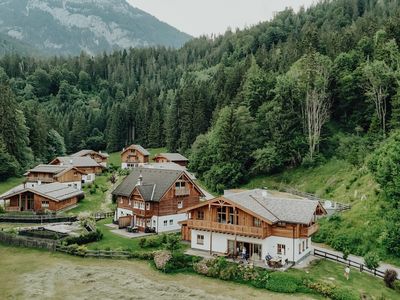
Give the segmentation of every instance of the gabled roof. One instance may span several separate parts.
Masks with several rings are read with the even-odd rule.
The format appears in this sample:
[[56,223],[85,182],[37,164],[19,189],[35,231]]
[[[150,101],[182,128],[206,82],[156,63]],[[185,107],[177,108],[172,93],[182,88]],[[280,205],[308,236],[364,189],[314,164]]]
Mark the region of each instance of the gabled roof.
[[296,197],[290,198],[277,197],[270,194],[268,191],[260,189],[251,190],[230,194],[217,198],[208,201],[187,209],[187,211],[199,207],[206,205],[219,199],[225,199],[239,208],[258,217],[260,217],[268,223],[286,222],[300,224],[308,224],[312,221],[314,213],[315,213],[318,207],[325,213],[326,213],[319,201]]
[[160,153],[156,155],[155,158],[159,157],[163,157],[170,161],[189,161],[188,159],[179,153]]
[[86,174],[84,172],[80,171],[73,166],[69,165],[51,165],[41,164],[27,171],[24,175],[27,175],[32,172],[35,173],[49,173],[54,175],[54,177],[58,177],[73,169],[78,172],[84,174]]
[[146,164],[142,166],[143,168],[156,169],[178,170],[185,171],[191,180],[195,180],[196,178],[194,174],[188,171],[187,171],[186,167],[180,165],[173,162],[167,162],[165,163],[154,163]]
[[89,154],[95,153],[96,154],[103,157],[103,158],[107,158],[110,156],[107,153],[99,152],[93,150],[85,149],[83,150],[81,150],[75,153],[70,155],[70,156],[77,157],[81,157],[85,156]]
[[[145,201],[160,201],[164,195],[171,187],[181,176],[185,176],[190,182],[190,178],[186,175],[185,171],[179,170],[156,169],[142,168],[134,168],[131,172],[124,180],[112,193],[114,195],[124,196],[129,197],[136,187]],[[139,177],[142,176],[141,184],[138,186]],[[200,194],[202,194],[201,190],[199,189]],[[198,187],[193,183],[196,188]]]
[[26,192],[31,192],[42,196],[49,199],[57,202],[72,198],[72,197],[84,195],[83,191],[78,190],[72,187],[56,182],[54,183],[46,184],[35,186],[36,187],[25,188],[23,184],[7,192],[0,196],[3,199],[9,198],[16,195]]
[[122,153],[123,153],[130,149],[134,149],[142,153],[143,155],[148,156],[150,155],[150,152],[149,152],[144,148],[140,145],[136,144],[137,145],[133,144],[123,149]]
[[63,166],[67,166],[69,165],[75,167],[104,167],[98,163],[93,159],[89,157],[86,156],[82,157],[69,156],[65,156],[63,157],[58,157],[54,159],[51,163],[51,164],[56,163],[57,159],[59,161],[59,165]]

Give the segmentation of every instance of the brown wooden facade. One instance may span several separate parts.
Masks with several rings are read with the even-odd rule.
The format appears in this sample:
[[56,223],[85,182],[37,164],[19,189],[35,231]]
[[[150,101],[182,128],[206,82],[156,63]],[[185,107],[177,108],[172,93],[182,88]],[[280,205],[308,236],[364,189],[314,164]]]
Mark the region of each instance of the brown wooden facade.
[[[139,230],[144,230],[145,227],[150,227],[150,221],[153,216],[164,216],[178,214],[180,210],[189,208],[195,205],[199,204],[201,195],[202,195],[198,187],[189,179],[184,172],[181,177],[173,183],[166,193],[162,197],[159,201],[145,201],[138,188],[136,186],[129,197],[121,196],[117,196],[117,207],[119,208],[131,210],[136,219],[136,224],[140,224],[138,226]],[[177,188],[175,183],[178,182],[185,182],[185,188]]]
[[5,207],[6,211],[14,212],[21,211],[27,211],[42,212],[47,210],[50,211],[59,211],[64,209],[68,207],[76,205],[78,201],[78,197],[76,196],[70,198],[62,201],[56,201],[39,194],[28,191],[19,194],[13,196],[6,200],[6,204]]
[[131,145],[123,150],[121,153],[121,159],[122,163],[132,164],[147,163],[149,162],[149,155],[145,154],[139,150],[134,147],[134,145]]
[[314,217],[309,224],[301,224],[282,222],[273,223],[251,211],[234,203],[223,197],[219,197],[185,210],[189,216],[187,221],[182,222],[182,239],[186,240],[190,240],[190,231],[194,229],[224,233],[264,239],[270,236],[274,236],[290,238],[304,238],[309,237],[318,230],[318,223],[316,225],[317,215],[323,214],[323,207],[318,207],[314,214]]
[[187,167],[188,163],[188,161],[186,160],[171,160],[165,157],[160,154],[156,155],[153,160],[157,163],[165,163],[172,162],[184,167]]
[[43,183],[47,183],[58,182],[62,183],[75,182],[81,182],[82,180],[82,174],[87,174],[75,168],[73,168],[65,172],[60,172],[59,175],[52,173],[40,172],[30,171],[27,176],[26,178],[26,182],[36,182],[40,181]]

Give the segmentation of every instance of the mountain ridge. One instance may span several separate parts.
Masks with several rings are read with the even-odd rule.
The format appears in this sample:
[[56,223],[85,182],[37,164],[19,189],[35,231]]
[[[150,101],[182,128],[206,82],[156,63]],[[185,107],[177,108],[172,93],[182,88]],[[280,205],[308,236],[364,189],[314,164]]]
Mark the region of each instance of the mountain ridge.
[[149,14],[132,6],[124,0],[114,0],[110,1],[100,0],[65,0],[61,1],[51,0],[24,0],[18,1],[0,0],[0,32],[22,42],[29,44],[45,54],[78,55],[82,50],[92,55],[105,51],[135,47],[163,46],[176,48],[180,47],[192,37],[182,32]]

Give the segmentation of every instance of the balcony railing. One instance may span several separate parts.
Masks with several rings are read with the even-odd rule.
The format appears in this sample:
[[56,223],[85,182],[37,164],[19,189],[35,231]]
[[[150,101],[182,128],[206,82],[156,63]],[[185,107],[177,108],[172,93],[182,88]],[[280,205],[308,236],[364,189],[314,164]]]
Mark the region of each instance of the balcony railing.
[[246,236],[251,236],[261,238],[265,238],[267,234],[266,228],[247,226],[238,225],[230,224],[226,224],[215,222],[211,222],[204,220],[187,220],[187,224],[189,228],[193,228],[207,230],[211,230],[217,232],[236,234]]
[[185,196],[190,194],[190,192],[189,188],[175,188],[175,195],[178,196]]
[[27,180],[29,182],[34,182],[39,181],[47,183],[51,183],[55,181],[53,178],[47,177],[40,177],[34,176],[36,177],[28,177]]
[[300,236],[303,237],[308,237],[312,235],[319,230],[319,226],[318,224],[314,224],[308,227],[305,227],[301,228],[300,232]]
[[13,212],[20,211],[21,209],[20,207],[16,206],[6,206],[5,209],[5,211],[9,212]]

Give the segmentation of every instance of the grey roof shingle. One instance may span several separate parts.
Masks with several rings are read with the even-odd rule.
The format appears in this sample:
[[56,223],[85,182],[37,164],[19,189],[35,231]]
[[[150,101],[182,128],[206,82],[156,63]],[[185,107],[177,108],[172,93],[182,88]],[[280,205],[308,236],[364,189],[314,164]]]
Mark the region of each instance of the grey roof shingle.
[[83,149],[85,150],[81,150],[75,153],[70,155],[70,156],[77,157],[82,157],[89,154],[94,153],[96,153],[104,157],[105,158],[109,157],[109,155],[107,153],[99,152],[93,150],[87,149]]
[[69,156],[65,156],[63,157],[59,157],[55,158],[58,159],[62,164],[63,165],[71,165],[75,167],[101,167],[101,165],[91,158],[86,156],[82,157]]
[[121,151],[124,152],[129,149],[135,149],[143,154],[143,155],[148,156],[150,155],[150,152],[148,151],[140,145],[136,144],[133,144],[129,146],[123,149],[125,150]]
[[179,165],[173,162],[168,162],[164,163],[154,163],[146,164],[142,166],[143,168],[156,169],[178,170],[186,171],[185,172],[189,177],[192,180],[196,180],[196,178],[194,174],[188,171],[187,171],[186,167]]
[[164,157],[170,161],[188,161],[188,159],[179,153],[161,153],[156,156],[156,157],[159,156]]
[[142,184],[138,188],[143,197],[145,201],[160,201],[162,196],[166,193],[171,186],[185,171],[179,170],[156,169],[140,168],[134,168],[131,172],[124,180],[112,193],[114,195],[126,196],[130,196],[136,186],[137,186],[140,175],[142,176]]
[[55,201],[62,201],[73,197],[78,196],[84,195],[83,191],[78,190],[72,187],[56,182],[52,183],[39,185],[34,187],[26,188],[22,185],[19,186],[5,193],[0,196],[3,199],[10,197],[14,195],[30,191],[30,192],[40,194],[46,197]]
[[303,198],[282,198],[273,196],[266,191],[261,189],[254,189],[238,193],[235,193],[223,196],[225,198],[245,208],[274,223],[279,222],[284,222],[305,224],[309,224],[317,207],[319,202],[315,200],[311,200]]
[[29,172],[46,173],[57,174],[69,168],[68,166],[54,165],[40,164],[33,168],[28,171],[29,174]]

